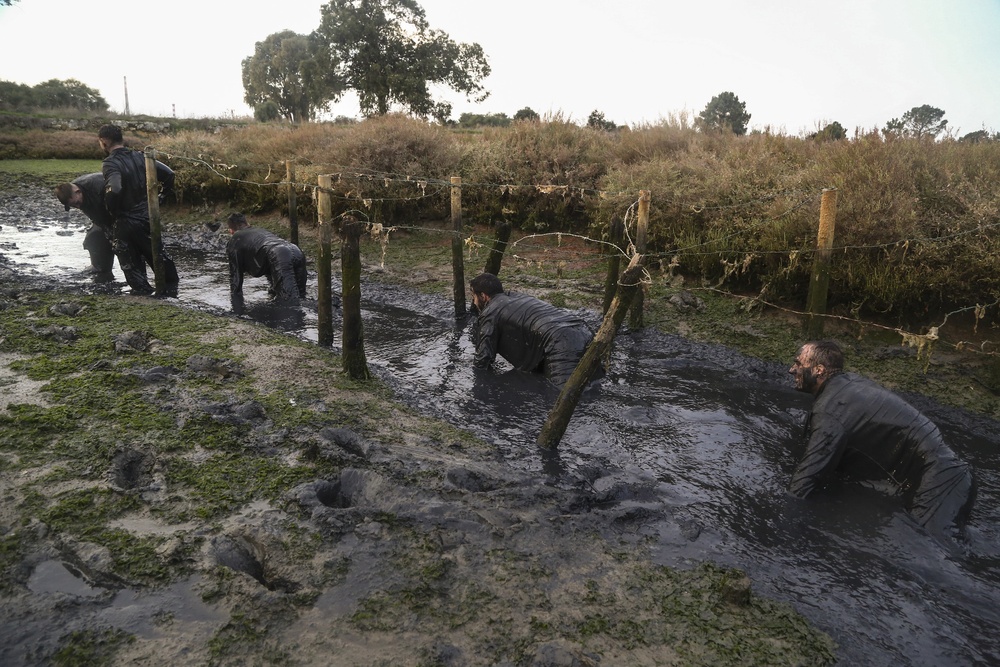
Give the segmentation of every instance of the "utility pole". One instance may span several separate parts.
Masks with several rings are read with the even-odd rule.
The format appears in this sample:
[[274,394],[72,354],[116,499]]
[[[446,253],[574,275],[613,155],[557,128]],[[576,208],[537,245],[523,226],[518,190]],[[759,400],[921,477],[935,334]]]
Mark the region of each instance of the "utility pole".
[[125,117],[130,115],[129,102],[127,84],[127,77],[123,75],[125,102],[124,113]]

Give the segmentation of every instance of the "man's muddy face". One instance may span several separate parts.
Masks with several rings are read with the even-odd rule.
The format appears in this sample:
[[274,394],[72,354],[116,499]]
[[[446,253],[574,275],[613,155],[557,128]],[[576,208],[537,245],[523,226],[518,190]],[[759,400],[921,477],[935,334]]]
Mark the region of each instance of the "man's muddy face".
[[796,390],[808,393],[814,393],[817,387],[818,379],[812,357],[812,346],[803,346],[800,350],[788,372],[793,376],[794,384]]

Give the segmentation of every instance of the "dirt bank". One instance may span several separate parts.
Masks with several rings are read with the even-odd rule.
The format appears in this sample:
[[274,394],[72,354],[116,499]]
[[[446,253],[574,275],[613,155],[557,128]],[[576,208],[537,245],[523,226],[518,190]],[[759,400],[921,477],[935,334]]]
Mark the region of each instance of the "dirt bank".
[[550,485],[546,479],[512,471],[493,448],[457,428],[422,417],[394,402],[379,381],[356,383],[343,376],[339,355],[247,322],[182,308],[172,302],[68,289],[0,263],[0,592],[0,664],[343,665],[619,665],[829,664],[834,658],[832,642],[787,607],[758,597],[744,574],[705,563],[682,571],[651,565],[638,525],[644,518],[634,490],[611,482],[597,468],[577,484]]

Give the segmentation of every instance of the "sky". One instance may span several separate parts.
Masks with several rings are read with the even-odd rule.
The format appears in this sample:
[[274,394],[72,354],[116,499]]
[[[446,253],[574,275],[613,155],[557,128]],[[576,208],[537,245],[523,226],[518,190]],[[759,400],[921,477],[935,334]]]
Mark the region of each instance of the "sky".
[[[437,96],[452,103],[454,120],[462,113],[513,115],[526,106],[544,116],[556,114],[583,125],[593,110],[619,125],[640,126],[682,116],[695,117],[719,92],[734,92],[751,115],[748,127],[796,136],[809,134],[836,120],[851,133],[879,128],[913,108],[926,104],[943,110],[955,136],[982,129],[1000,130],[1000,0],[844,0],[836,3],[807,0],[621,0],[421,0],[430,26],[448,33],[453,41],[481,44],[493,71],[483,82],[491,96],[478,105],[445,88]],[[243,101],[241,63],[266,36],[287,29],[306,35],[319,26],[321,0],[291,0],[269,3],[223,0],[177,0],[155,3],[118,3],[123,9],[116,17],[101,5],[73,0],[20,0],[10,7],[0,7],[0,80],[33,85],[49,79],[76,79],[100,92],[115,112],[124,113],[126,80],[130,113],[183,118],[250,116],[253,112]],[[348,94],[329,114],[361,118],[356,99]]]

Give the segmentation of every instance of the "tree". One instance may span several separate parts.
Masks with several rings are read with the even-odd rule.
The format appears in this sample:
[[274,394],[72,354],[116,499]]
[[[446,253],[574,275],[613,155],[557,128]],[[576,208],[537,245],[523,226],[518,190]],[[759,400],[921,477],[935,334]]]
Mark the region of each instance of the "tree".
[[727,91],[713,97],[698,117],[696,123],[703,131],[712,130],[730,131],[739,136],[745,135],[751,115],[746,113],[745,104],[733,93]]
[[818,141],[835,141],[844,139],[848,136],[845,129],[839,122],[835,121],[826,125],[818,132],[810,136]]
[[277,105],[281,116],[296,123],[315,119],[319,112],[328,108],[330,102],[338,98],[343,90],[343,84],[329,71],[319,66],[315,59],[315,48],[309,37],[288,30],[268,35],[265,40],[256,43],[254,54],[242,60],[242,76],[246,103],[256,109],[269,101]]
[[423,10],[415,0],[330,0],[321,10],[321,25],[313,34],[317,42],[319,60],[344,83],[345,87],[358,93],[362,115],[386,115],[395,105],[421,117],[432,117],[443,123],[450,118],[452,107],[447,101],[437,101],[432,97],[430,85],[443,85],[463,94],[471,101],[482,102],[489,95],[480,82],[491,73],[490,67],[480,45],[456,43],[444,32],[430,29]]
[[254,117],[259,122],[270,122],[276,120],[281,117],[281,111],[277,103],[272,100],[267,100],[254,107]]
[[97,90],[91,88],[76,79],[58,80],[54,78],[36,85],[32,88],[35,107],[50,109],[70,108],[93,111],[106,111],[110,106]]
[[618,129],[615,123],[606,119],[604,113],[594,109],[588,117],[587,127],[594,129],[605,131],[613,131]]
[[35,106],[34,99],[34,92],[32,88],[25,84],[21,84],[8,81],[0,81],[0,108],[11,110],[27,109]]
[[511,119],[504,113],[482,114],[462,113],[459,118],[458,125],[466,128],[486,126],[493,127],[505,127],[510,125]]
[[513,120],[516,121],[525,121],[536,122],[540,120],[539,114],[529,107],[524,107],[515,113]]
[[973,143],[981,143],[995,141],[1000,141],[1000,132],[996,132],[992,134],[986,129],[983,129],[968,133],[959,139],[960,142]]
[[944,119],[945,111],[928,105],[923,105],[919,107],[915,107],[903,114],[902,119],[892,119],[888,121],[883,132],[888,135],[904,136],[917,139],[928,138],[936,138],[946,127],[948,121]]

